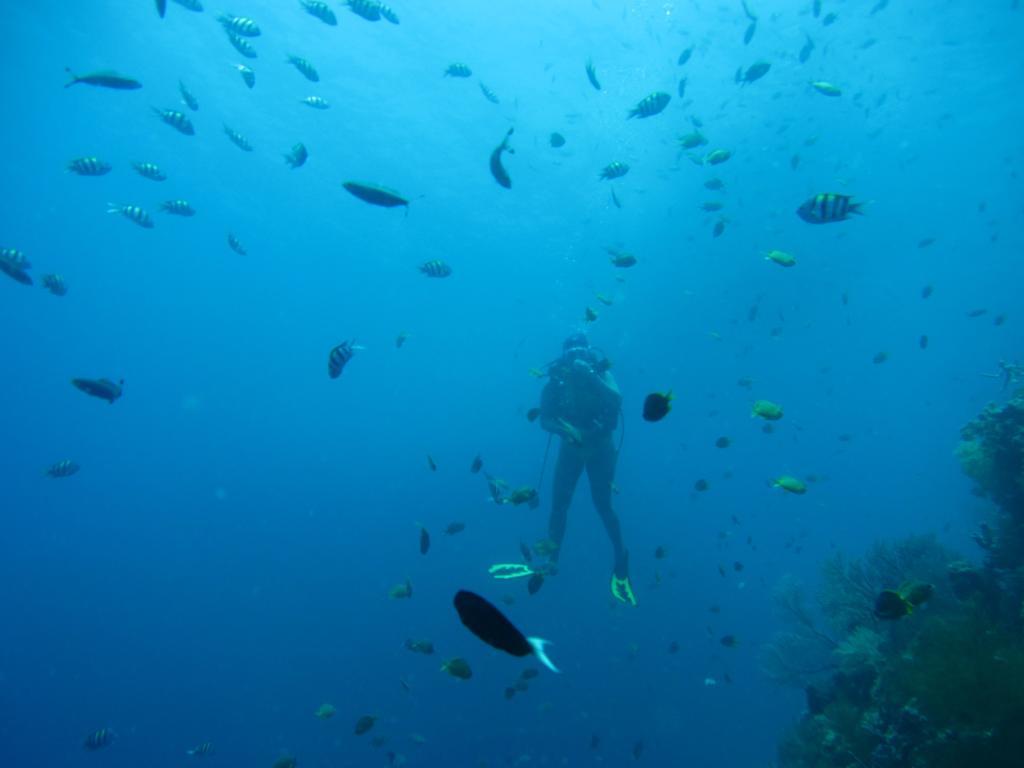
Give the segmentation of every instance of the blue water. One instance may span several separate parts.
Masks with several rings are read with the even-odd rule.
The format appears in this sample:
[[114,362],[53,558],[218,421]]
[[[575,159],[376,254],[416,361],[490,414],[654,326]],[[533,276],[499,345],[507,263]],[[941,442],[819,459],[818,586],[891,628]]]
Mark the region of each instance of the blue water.
[[[21,249],[33,264],[33,289],[0,276],[3,530],[0,548],[0,742],[9,765],[184,766],[186,749],[212,741],[214,765],[267,765],[293,754],[302,766],[386,765],[391,750],[415,766],[626,764],[639,740],[645,765],[768,766],[783,729],[801,716],[801,692],[776,689],[759,670],[758,651],[776,629],[772,585],[793,573],[813,590],[819,562],[838,547],[856,556],[875,539],[930,532],[973,557],[969,534],[984,512],[953,456],[960,426],[1001,393],[996,362],[1020,358],[1022,17],[1011,1],[911,3],[899,0],[872,16],[867,2],[823,1],[838,20],[826,28],[804,2],[751,2],[761,20],[749,46],[739,2],[393,2],[402,24],[365,21],[332,2],[340,23],[329,28],[291,2],[253,0],[192,14],[173,2],[161,21],[152,1],[5,5],[1,11],[5,154],[0,246]],[[553,359],[589,304],[601,312],[588,334],[610,356],[624,399],[625,436],[615,482],[639,607],[614,606],[607,589],[612,553],[581,483],[557,576],[532,598],[521,584],[490,580],[487,565],[519,559],[518,544],[546,536],[551,458],[538,510],[491,504],[472,457],[515,486],[538,482],[547,436],[525,418],[544,384],[527,372]],[[516,601],[505,610],[524,631],[550,638],[560,676],[545,672],[511,702],[502,696],[525,665],[482,644],[459,624],[450,600],[459,587]],[[817,192],[840,192],[868,202],[864,218],[813,227],[794,209]],[[258,20],[257,60],[242,60],[215,21],[221,9]],[[702,169],[677,148],[697,116],[711,144],[734,152],[726,164]],[[348,179],[385,184],[411,199],[410,210],[370,207],[341,189]],[[145,84],[134,92],[65,84],[64,65],[79,73],[115,68]],[[179,78],[198,96],[194,137],[160,123],[149,107],[180,109]],[[75,391],[71,377],[125,378],[124,397],[111,406]],[[487,157],[512,125],[509,191],[490,178]],[[674,410],[657,425],[639,418],[645,394],[672,388]],[[346,338],[363,345],[337,381],[326,376],[327,351]],[[674,95],[664,114],[626,121],[626,111],[655,89]],[[115,167],[100,179],[63,173],[71,158],[96,155]],[[157,225],[148,231],[105,211],[108,202],[146,207]],[[787,409],[771,435],[748,412],[762,396]],[[778,474],[817,478],[802,498],[769,487]],[[632,167],[614,186],[621,210],[597,173],[614,159]],[[740,88],[733,74],[762,58],[773,65],[764,79]],[[160,201],[185,197],[199,212],[189,220],[158,213]],[[107,726],[118,738],[96,755],[81,749],[86,734]],[[462,682],[438,671],[442,659],[467,658],[475,677]],[[157,162],[171,178],[159,185],[133,173],[131,161]],[[71,479],[42,478],[43,469],[66,457],[83,466]],[[62,273],[70,291],[60,299],[38,288],[42,273]],[[438,257],[453,266],[453,277],[430,281],[416,267]],[[311,84],[283,60],[292,53],[312,61],[322,80]],[[723,200],[726,231],[716,239],[703,200]],[[299,140],[309,148],[309,163],[291,171],[281,157]],[[428,658],[403,649],[405,638],[431,637],[439,652]],[[615,271],[604,246],[635,252],[638,266]],[[762,259],[772,248],[794,253],[798,266],[786,270]],[[244,154],[223,136],[224,122],[249,138],[255,151]],[[429,555],[417,553],[418,521],[434,534]],[[466,81],[440,76],[456,60],[474,69]],[[390,600],[387,589],[409,577],[412,599]],[[370,735],[351,733],[361,714],[380,716]],[[240,61],[257,72],[251,92],[231,66]],[[333,104],[321,113],[297,102],[315,93]],[[839,85],[839,99],[814,92],[811,79]],[[807,32],[817,44],[807,64],[796,61]],[[583,72],[592,58],[604,89],[593,90]],[[323,701],[339,709],[329,722],[312,716]],[[227,249],[229,230],[244,243],[248,257]],[[440,533],[456,519],[468,525],[457,537]],[[478,90],[482,80],[502,101],[494,106]],[[712,175],[726,182],[722,193],[702,188]],[[548,146],[551,131],[565,134],[565,148]]]

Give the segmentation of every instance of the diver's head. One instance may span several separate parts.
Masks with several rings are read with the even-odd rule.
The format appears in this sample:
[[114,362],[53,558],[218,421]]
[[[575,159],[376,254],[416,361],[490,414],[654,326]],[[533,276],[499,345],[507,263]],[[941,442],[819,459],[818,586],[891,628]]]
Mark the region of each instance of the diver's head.
[[586,335],[581,332],[576,332],[567,337],[563,343],[563,351],[560,360],[562,365],[572,367],[576,362],[586,363],[589,367],[597,363],[597,355],[590,345]]
[[580,332],[576,332],[567,337],[564,341],[562,347],[564,353],[576,348],[589,348],[589,342],[586,335]]

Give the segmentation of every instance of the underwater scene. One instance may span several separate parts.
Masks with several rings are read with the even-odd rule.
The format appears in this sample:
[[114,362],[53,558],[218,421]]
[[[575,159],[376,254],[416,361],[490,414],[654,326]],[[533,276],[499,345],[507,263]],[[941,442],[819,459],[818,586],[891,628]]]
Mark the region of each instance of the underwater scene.
[[22,766],[343,768],[699,766],[722,768],[1005,768],[1024,761],[1024,225],[1022,105],[1024,14],[1016,0],[230,0],[97,0],[2,6],[6,160],[0,217],[3,437],[0,568],[0,730],[7,763]]

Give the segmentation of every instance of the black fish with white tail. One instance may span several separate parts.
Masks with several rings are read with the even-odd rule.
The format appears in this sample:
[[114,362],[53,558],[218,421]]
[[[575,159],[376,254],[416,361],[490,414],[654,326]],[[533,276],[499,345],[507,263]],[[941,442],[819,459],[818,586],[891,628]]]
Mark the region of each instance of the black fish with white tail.
[[106,378],[94,379],[75,378],[70,381],[77,389],[91,396],[105,400],[109,403],[112,404],[122,396],[124,380],[122,379],[115,383]]
[[547,656],[544,649],[548,641],[535,637],[527,637],[497,608],[484,598],[470,591],[461,590],[455,594],[453,603],[461,621],[472,633],[489,645],[517,657],[536,656],[541,663],[553,672],[559,671]]

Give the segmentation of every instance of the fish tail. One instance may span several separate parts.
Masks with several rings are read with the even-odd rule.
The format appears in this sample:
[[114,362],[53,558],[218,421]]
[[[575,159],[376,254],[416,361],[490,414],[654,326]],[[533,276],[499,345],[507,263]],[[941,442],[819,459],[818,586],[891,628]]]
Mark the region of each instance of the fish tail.
[[559,673],[560,671],[548,657],[544,649],[549,642],[544,639],[536,637],[528,637],[527,640],[534,654],[542,664],[554,673]]
[[122,213],[122,207],[117,204],[108,202],[108,206],[107,213]]
[[864,210],[861,209],[868,204],[873,201],[868,201],[866,202],[851,202],[848,207],[847,212],[851,214],[866,215]]

